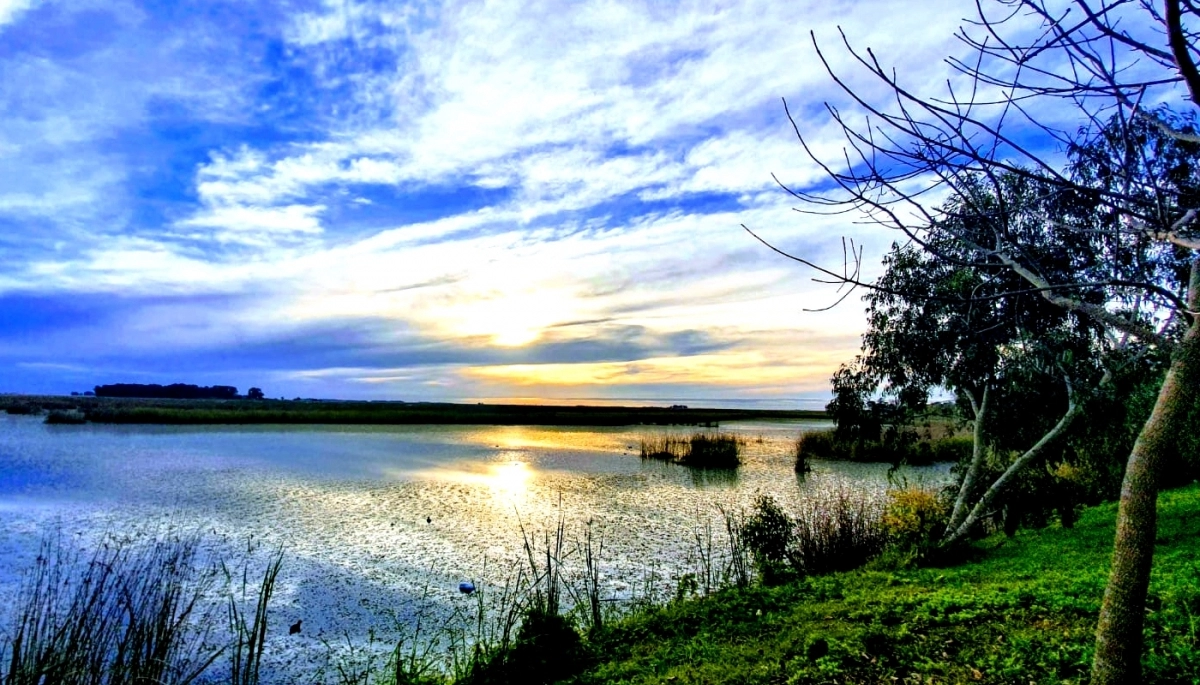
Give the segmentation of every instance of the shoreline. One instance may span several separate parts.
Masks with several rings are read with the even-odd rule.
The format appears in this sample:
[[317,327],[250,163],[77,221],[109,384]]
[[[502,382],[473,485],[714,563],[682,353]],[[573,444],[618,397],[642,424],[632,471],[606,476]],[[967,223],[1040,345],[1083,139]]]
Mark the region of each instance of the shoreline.
[[70,396],[0,395],[0,409],[12,414],[76,411],[88,422],[118,424],[157,424],[180,425],[220,424],[440,425],[621,426],[641,425],[664,426],[676,425],[716,428],[723,422],[751,420],[819,420],[828,418],[823,410],[732,409],[675,406],[663,407],[510,404],[339,400],[209,400],[148,399]]

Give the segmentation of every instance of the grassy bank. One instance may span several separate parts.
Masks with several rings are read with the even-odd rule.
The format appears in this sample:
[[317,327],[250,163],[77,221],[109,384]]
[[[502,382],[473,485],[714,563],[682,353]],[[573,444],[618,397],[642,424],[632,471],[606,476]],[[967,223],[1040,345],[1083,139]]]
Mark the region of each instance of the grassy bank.
[[[751,514],[727,512],[728,556],[698,533],[702,557],[698,572],[680,576],[674,600],[646,598],[615,614],[599,592],[602,542],[587,534],[572,544],[560,523],[556,531],[525,536],[525,557],[511,583],[477,590],[466,612],[423,633],[420,626],[399,637],[391,654],[356,665],[348,663],[305,680],[332,685],[497,685],[523,683],[634,684],[1085,683],[1091,658],[1093,630],[1107,572],[1116,506],[1106,505],[1085,511],[1074,529],[1049,528],[1008,538],[998,535],[973,544],[955,564],[934,568],[885,571],[886,552],[864,569],[816,575],[873,557],[884,543],[871,533],[890,515],[836,495],[830,505],[788,513],[762,501]],[[16,606],[14,632],[0,636],[0,683],[75,682],[68,674],[90,672],[95,683],[230,681],[255,685],[265,637],[289,630],[268,607],[281,556],[239,584],[226,567],[195,563],[195,538],[171,538],[148,547],[104,546],[88,564],[54,564],[54,546],[44,548]],[[1144,683],[1200,683],[1200,485],[1161,495],[1159,542],[1148,604]],[[587,561],[573,572],[562,563],[574,555]],[[123,655],[146,653],[153,657],[131,664]],[[749,566],[751,555],[763,582],[755,582]],[[199,599],[229,597],[212,605]],[[791,529],[790,543],[777,536]]]
[[614,407],[340,401],[278,400],[163,400],[83,397],[46,397],[9,395],[0,397],[0,410],[13,414],[37,414],[52,411],[80,413],[87,421],[100,423],[147,424],[365,424],[394,425],[436,424],[617,426],[634,425],[691,425],[714,426],[727,421],[762,419],[824,419],[823,411],[803,411],[646,407]]
[[[1073,531],[1056,528],[1021,533],[1017,538],[992,537],[974,545],[973,558],[955,566],[904,571],[863,570],[808,578],[782,586],[733,589],[699,600],[677,603],[632,617],[592,637],[597,662],[579,677],[582,683],[966,683],[1086,683],[1095,622],[1109,564],[1116,506],[1107,505],[1087,510]],[[1193,486],[1161,495],[1159,540],[1149,603],[1145,683],[1200,683],[1200,490]]]

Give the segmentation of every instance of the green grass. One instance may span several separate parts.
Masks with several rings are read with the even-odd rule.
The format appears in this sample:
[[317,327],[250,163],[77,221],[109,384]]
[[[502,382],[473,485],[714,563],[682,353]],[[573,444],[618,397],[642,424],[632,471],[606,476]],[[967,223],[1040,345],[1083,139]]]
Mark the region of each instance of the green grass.
[[[580,678],[583,683],[956,683],[1086,683],[1093,647],[1093,631],[1109,563],[1116,505],[1106,505],[1086,511],[1074,530],[1052,529],[984,540],[972,549],[976,558],[951,567],[896,571],[864,570],[808,578],[785,586],[732,589],[696,601],[680,602],[630,618],[594,635],[591,640],[598,662]],[[1146,683],[1200,683],[1200,488],[1193,486],[1160,496],[1160,530],[1147,619]]]

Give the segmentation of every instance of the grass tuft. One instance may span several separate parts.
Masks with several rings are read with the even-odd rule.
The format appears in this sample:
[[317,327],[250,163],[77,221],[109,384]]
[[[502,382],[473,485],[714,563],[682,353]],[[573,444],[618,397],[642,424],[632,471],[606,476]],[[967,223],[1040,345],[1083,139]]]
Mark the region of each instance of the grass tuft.
[[640,443],[640,456],[644,459],[656,459],[701,468],[733,469],[741,464],[741,452],[744,445],[744,439],[731,433],[696,433],[688,437],[671,434],[652,436],[642,436]]

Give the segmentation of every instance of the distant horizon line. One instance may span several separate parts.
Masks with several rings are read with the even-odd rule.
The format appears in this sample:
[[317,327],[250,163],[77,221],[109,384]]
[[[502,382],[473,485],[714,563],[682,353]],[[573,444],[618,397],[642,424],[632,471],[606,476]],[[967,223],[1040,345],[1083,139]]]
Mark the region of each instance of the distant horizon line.
[[[613,403],[620,402],[653,403],[709,402],[732,403],[781,403],[828,404],[828,399],[805,397],[735,398],[711,397],[660,396],[654,397],[607,397],[591,396],[569,397],[507,396],[469,396],[467,397],[438,397],[419,399],[403,399],[315,397],[299,397],[295,399],[330,401],[354,401],[460,403],[500,402],[504,401],[528,403],[557,404],[572,402],[594,402]],[[47,396],[74,397],[83,396],[83,392],[75,391],[55,393],[43,393],[15,391],[0,391],[0,396]],[[274,399],[269,396],[265,399]]]

